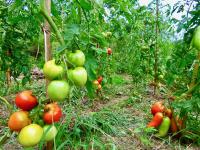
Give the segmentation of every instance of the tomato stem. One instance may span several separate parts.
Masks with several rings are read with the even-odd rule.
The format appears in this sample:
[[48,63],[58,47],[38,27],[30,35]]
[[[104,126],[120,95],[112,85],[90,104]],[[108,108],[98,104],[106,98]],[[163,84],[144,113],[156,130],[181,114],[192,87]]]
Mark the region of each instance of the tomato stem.
[[40,5],[40,12],[48,22],[54,31],[57,37],[60,44],[62,45],[66,44],[64,42],[64,40],[60,32],[59,31],[59,30],[53,20],[48,14],[46,8],[44,4],[45,1],[43,0],[41,0]]

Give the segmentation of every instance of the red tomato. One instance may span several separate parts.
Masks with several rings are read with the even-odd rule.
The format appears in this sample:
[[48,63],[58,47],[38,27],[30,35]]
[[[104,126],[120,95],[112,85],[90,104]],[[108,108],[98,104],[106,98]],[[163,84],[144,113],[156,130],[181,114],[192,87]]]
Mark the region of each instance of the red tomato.
[[185,122],[186,118],[186,117],[181,118],[178,116],[176,116],[176,119],[175,117],[177,125],[180,130],[185,128],[186,126]]
[[49,103],[51,104],[47,104],[44,108],[44,113],[43,118],[44,122],[48,124],[52,124],[54,122],[58,122],[62,116],[62,113],[61,108],[56,104],[58,103]]
[[154,103],[151,108],[151,112],[154,116],[157,112],[163,112],[165,108],[164,109],[163,102],[159,101],[159,102]]
[[110,55],[112,54],[112,49],[111,48],[107,48],[107,54]]
[[22,110],[26,110],[26,111],[30,110],[35,107],[38,103],[37,99],[33,94],[32,96],[32,91],[24,91],[22,92],[17,94],[15,101],[15,102],[17,106],[18,107],[22,109]]
[[156,113],[152,120],[147,126],[148,127],[155,127],[155,128],[159,126],[162,122],[163,118],[163,114],[161,112],[157,112],[159,113]]
[[179,130],[177,125],[176,122],[175,118],[173,117],[172,116],[171,121],[170,128],[172,133],[175,133],[179,131],[177,130]]
[[19,131],[24,127],[30,124],[31,122],[31,121],[28,116],[28,112],[26,111],[16,111],[18,112],[14,112],[10,117],[8,123],[8,127],[13,131]]
[[103,79],[102,75],[101,77],[100,75],[97,80],[100,85]]

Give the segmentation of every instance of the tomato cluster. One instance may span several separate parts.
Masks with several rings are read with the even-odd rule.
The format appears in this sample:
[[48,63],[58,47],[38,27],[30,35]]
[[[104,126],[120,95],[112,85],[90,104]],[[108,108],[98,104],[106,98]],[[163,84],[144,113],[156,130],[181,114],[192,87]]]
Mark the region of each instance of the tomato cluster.
[[15,104],[20,110],[12,114],[9,119],[8,123],[8,127],[13,131],[18,132],[18,140],[21,145],[25,147],[29,147],[34,146],[40,142],[42,138],[46,141],[50,141],[54,139],[57,133],[57,129],[54,124],[55,122],[59,122],[62,116],[62,111],[57,102],[65,101],[69,96],[70,88],[71,85],[79,86],[81,87],[85,85],[87,81],[87,72],[83,66],[85,62],[85,56],[83,52],[79,50],[74,51],[76,52],[71,52],[67,54],[66,65],[65,67],[70,69],[66,69],[61,65],[57,65],[55,59],[48,61],[44,64],[43,71],[45,78],[50,81],[47,88],[47,94],[51,102],[44,105],[39,103],[37,97],[33,95],[32,91],[25,91],[21,92],[16,95]]
[[156,136],[161,137],[165,137],[168,133],[169,129],[171,129],[171,132],[174,133],[178,131],[178,129],[176,121],[174,118],[173,114],[171,109],[167,108],[164,106],[162,101],[157,101],[159,102],[155,102],[151,107],[151,112],[153,116],[152,120],[148,123],[147,127],[159,128],[158,129],[158,134],[157,132]]
[[102,85],[101,84],[103,80],[103,78],[104,77],[100,76],[96,79],[98,80],[94,80],[93,83],[95,87],[97,93],[102,89]]
[[[18,138],[17,138],[19,142],[22,146],[27,147],[33,146],[39,143],[43,136],[45,141],[50,141],[54,139],[57,133],[57,128],[53,125],[48,125],[58,121],[59,121],[62,116],[61,108],[55,103],[47,104],[44,108],[42,115],[43,120],[46,125],[42,126],[36,123],[38,121],[33,119],[32,118],[31,113],[37,108],[42,109],[42,108],[38,106],[38,100],[35,95],[33,95],[32,91],[28,90],[29,91],[24,91],[17,94],[15,100],[15,102],[16,106],[21,110],[15,111],[17,112],[12,113],[8,121],[8,126],[12,132],[13,131],[18,132]],[[40,114],[36,114],[34,115],[40,116]]]
[[79,50],[74,51],[76,52],[69,52],[67,55],[67,59],[62,61],[64,62],[62,63],[66,63],[68,64],[64,64],[70,69],[63,69],[65,68],[61,65],[57,65],[55,59],[46,62],[43,68],[44,75],[50,82],[47,89],[47,93],[49,97],[52,101],[62,101],[66,100],[69,96],[70,88],[70,84],[81,87],[85,85],[87,81],[87,72],[83,66],[85,62],[85,56],[83,52]]

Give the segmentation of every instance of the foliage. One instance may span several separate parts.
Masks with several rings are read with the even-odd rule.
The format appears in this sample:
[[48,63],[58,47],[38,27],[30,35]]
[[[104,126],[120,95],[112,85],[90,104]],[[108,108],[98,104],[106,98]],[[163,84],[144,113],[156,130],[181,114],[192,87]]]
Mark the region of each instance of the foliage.
[[[109,135],[117,135],[120,126],[128,126],[124,118],[123,113],[119,114],[110,110],[105,110],[87,115],[80,115],[76,110],[81,109],[82,101],[89,99],[95,100],[95,89],[93,83],[99,76],[103,76],[103,90],[110,94],[114,93],[113,87],[119,87],[127,84],[118,74],[124,73],[131,75],[134,86],[143,91],[145,86],[152,82],[154,74],[155,54],[155,48],[158,43],[158,75],[161,88],[167,96],[171,94],[178,96],[188,90],[194,68],[195,59],[198,51],[192,48],[190,44],[192,35],[196,26],[200,24],[199,12],[200,2],[197,0],[184,0],[174,5],[172,10],[163,6],[161,1],[158,20],[159,30],[159,34],[156,38],[155,29],[156,20],[155,13],[155,0],[148,6],[139,6],[137,0],[129,0],[124,1],[118,0],[100,0],[96,1],[82,0],[73,0],[67,2],[63,0],[52,0],[51,17],[60,31],[65,43],[60,46],[55,30],[52,30],[51,37],[53,57],[60,63],[71,51],[82,50],[86,56],[86,62],[84,66],[88,74],[88,81],[85,88],[77,88],[73,86],[71,89],[73,93],[70,98],[69,104],[65,106],[65,117],[62,124],[55,124],[60,129],[54,145],[59,149],[72,147],[75,149],[88,149],[92,148],[101,149],[116,149]],[[43,81],[38,81],[37,85],[32,84],[31,69],[36,65],[42,69],[44,62],[43,56],[44,54],[43,37],[41,30],[44,20],[40,12],[39,1],[22,0],[8,1],[0,0],[0,85],[3,87],[0,92],[0,95],[8,95],[26,89],[32,89],[36,93],[43,96],[42,99],[45,99],[45,85]],[[181,102],[172,102],[172,106],[175,110],[176,114],[182,116],[187,116],[186,127],[183,131],[185,137],[193,142],[199,143],[199,111],[199,86],[191,95]],[[133,131],[139,136],[140,141],[146,145],[151,147],[149,137],[153,130],[145,130],[145,125]],[[10,68],[14,84],[7,90],[5,80],[6,80],[5,73]],[[170,19],[171,15],[175,12],[183,12],[187,12],[186,16],[182,16],[182,20]],[[133,106],[137,108],[142,106],[134,106],[137,98],[131,98],[121,104],[122,106]],[[184,38],[174,37],[174,32],[180,32],[184,33]],[[103,143],[102,135],[108,138],[108,146]],[[178,27],[177,31],[173,31],[171,24],[175,25],[178,22]],[[107,48],[111,48],[113,52],[111,56],[107,54]],[[44,144],[42,141],[39,146],[41,150]],[[119,89],[118,95],[124,91]],[[19,79],[20,74],[25,77]],[[63,66],[69,62],[64,62]],[[137,89],[133,94],[137,93]],[[189,132],[193,134],[185,134]]]
[[4,1],[0,1],[1,5],[0,12],[1,16],[0,23],[1,24],[0,33],[1,38],[0,41],[1,45],[0,46],[1,64],[0,62],[1,70],[1,71],[5,71],[4,72],[10,68],[11,70],[12,78],[13,76],[15,80],[22,72],[25,76],[26,75],[23,79],[23,83],[27,82],[29,80],[30,76],[31,62],[35,60],[34,59],[33,56],[36,55],[35,50],[37,47],[38,42],[38,38],[40,30],[39,21],[37,15],[35,11],[36,4],[32,2],[30,3],[17,1],[13,2]]

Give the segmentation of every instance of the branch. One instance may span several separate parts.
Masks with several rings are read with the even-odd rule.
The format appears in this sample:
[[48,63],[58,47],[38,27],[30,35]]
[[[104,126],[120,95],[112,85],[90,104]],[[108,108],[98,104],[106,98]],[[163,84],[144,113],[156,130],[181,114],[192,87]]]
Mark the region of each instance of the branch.
[[64,42],[64,40],[56,25],[52,19],[49,15],[44,4],[44,0],[41,0],[40,3],[40,12],[48,22],[52,28],[56,35],[60,44],[62,45],[66,44]]
[[184,93],[180,95],[182,96],[176,98],[175,100],[180,100],[186,97],[191,93],[199,86],[200,82],[200,81],[195,84],[195,85],[188,89],[189,90]]

